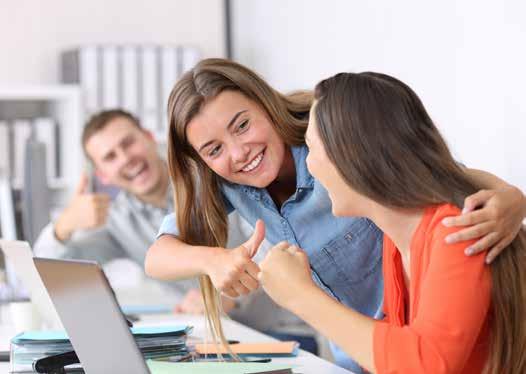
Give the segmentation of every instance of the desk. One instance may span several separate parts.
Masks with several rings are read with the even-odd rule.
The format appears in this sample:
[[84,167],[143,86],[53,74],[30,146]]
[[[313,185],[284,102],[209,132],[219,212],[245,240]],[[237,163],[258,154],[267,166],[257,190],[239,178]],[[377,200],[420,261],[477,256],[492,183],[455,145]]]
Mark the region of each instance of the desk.
[[[296,372],[304,374],[349,374],[351,372],[344,369],[305,351],[301,350],[297,357],[290,357],[272,358],[273,362],[293,365],[297,365]],[[171,324],[180,325],[188,325],[195,326],[191,336],[199,338],[207,337],[207,333],[203,316],[185,315],[144,315],[136,325],[151,326]],[[225,319],[223,323],[225,334],[228,339],[240,340],[242,342],[252,342],[275,341],[275,339],[243,325],[231,320]],[[4,348],[13,334],[13,329],[9,326],[0,326],[0,347]],[[9,363],[0,362],[0,374],[9,374]]]

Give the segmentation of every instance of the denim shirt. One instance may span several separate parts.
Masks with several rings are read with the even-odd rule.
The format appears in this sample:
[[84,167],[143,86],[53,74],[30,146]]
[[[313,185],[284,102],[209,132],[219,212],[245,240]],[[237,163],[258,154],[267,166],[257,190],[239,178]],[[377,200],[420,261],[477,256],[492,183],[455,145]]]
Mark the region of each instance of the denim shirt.
[[[305,250],[308,255],[314,281],[328,294],[345,305],[371,317],[382,318],[383,285],[382,268],[382,242],[383,234],[369,219],[350,217],[336,217],[332,214],[330,197],[322,185],[310,175],[306,165],[308,150],[306,146],[291,147],[296,169],[296,192],[278,209],[268,192],[264,189],[224,182],[221,187],[229,213],[235,210],[253,226],[259,218],[265,222],[266,238],[272,245],[284,240]],[[159,233],[177,235],[174,215],[166,216]],[[358,372],[358,367],[339,351],[334,354],[338,364]]]

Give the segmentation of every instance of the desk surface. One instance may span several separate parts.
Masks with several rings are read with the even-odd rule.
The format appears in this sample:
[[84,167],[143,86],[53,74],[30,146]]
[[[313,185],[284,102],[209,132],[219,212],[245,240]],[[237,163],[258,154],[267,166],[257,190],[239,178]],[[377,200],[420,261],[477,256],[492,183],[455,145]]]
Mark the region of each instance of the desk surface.
[[[350,372],[316,356],[300,349],[299,356],[291,358],[273,358],[273,362],[296,365],[296,372],[304,374],[349,374]],[[185,315],[144,315],[137,324],[143,326],[151,326],[171,324],[178,324],[195,326],[191,336],[199,338],[204,338],[208,336],[203,316]],[[242,342],[253,342],[274,341],[275,339],[243,325],[231,320],[224,320],[223,326],[227,338],[238,340]],[[13,329],[9,326],[4,326],[0,325],[0,349],[7,349],[9,340],[13,334]],[[0,374],[5,374],[9,373],[9,363],[5,362],[0,362]]]

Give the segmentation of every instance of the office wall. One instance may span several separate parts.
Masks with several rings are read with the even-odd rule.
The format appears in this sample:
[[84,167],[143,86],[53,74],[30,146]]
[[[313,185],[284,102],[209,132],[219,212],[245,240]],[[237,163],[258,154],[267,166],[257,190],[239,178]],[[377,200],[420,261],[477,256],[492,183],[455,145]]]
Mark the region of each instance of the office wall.
[[97,0],[81,1],[59,0],[2,0],[0,7],[0,85],[40,84],[57,83],[59,79],[59,54],[61,50],[77,46],[84,43],[162,43],[198,45],[206,56],[224,56],[224,31],[223,0]]
[[435,2],[412,0],[390,1],[282,0],[233,0],[233,13],[234,55],[237,60],[250,66],[260,73],[276,87],[285,91],[312,87],[319,80],[340,71],[379,71],[391,74],[403,80],[415,89],[446,138],[457,158],[469,166],[488,170],[518,185],[526,192],[526,47],[526,3],[520,0],[486,1],[467,0],[463,1],[446,0]]

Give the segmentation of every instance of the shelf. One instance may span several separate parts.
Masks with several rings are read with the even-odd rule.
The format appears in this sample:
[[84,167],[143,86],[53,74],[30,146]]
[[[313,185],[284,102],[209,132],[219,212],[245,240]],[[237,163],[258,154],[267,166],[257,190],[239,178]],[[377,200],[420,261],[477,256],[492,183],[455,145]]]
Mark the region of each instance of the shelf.
[[[0,121],[13,121],[18,119],[45,118],[51,118],[58,124],[59,169],[61,173],[59,177],[49,179],[48,184],[51,189],[65,189],[74,186],[80,175],[84,161],[83,153],[80,141],[83,123],[82,94],[79,85],[62,84],[60,85],[23,86],[0,86]],[[22,184],[17,181],[13,187],[19,189]],[[9,122],[15,127],[16,122]],[[16,143],[15,147],[22,146]]]

